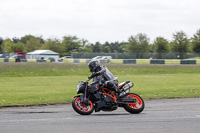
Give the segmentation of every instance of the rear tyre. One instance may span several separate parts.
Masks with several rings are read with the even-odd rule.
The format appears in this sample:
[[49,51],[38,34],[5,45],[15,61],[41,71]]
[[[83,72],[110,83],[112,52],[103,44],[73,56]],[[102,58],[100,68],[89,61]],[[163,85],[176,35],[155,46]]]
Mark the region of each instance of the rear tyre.
[[126,103],[128,104],[124,104],[124,106],[123,106],[126,111],[133,114],[137,114],[143,111],[143,110],[145,106],[143,99],[138,95],[133,93],[130,93],[124,96],[126,98],[134,99],[137,101],[133,103],[131,102]]
[[80,102],[80,96],[76,97],[75,97],[72,102],[72,106],[74,110],[78,113],[82,115],[89,115],[93,112],[94,108],[93,103],[89,100],[88,100],[90,104],[91,105],[85,105],[85,104]]

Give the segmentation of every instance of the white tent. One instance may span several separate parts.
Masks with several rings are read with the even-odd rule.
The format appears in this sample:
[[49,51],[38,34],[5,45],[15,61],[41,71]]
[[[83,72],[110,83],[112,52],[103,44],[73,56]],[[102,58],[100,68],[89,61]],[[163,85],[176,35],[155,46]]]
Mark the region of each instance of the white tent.
[[59,54],[53,51],[49,50],[34,50],[36,51],[29,52],[26,54],[26,58],[29,59],[39,59],[37,60],[45,59],[43,60],[50,59],[54,59],[57,63],[59,56]]

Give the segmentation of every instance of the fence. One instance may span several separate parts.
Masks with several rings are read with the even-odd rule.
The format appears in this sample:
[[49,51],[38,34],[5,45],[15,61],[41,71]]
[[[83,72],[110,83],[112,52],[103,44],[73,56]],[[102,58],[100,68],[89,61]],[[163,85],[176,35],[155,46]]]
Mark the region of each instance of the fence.
[[[200,59],[194,59],[196,60],[192,59],[112,59],[110,60],[100,60],[98,61],[102,64],[106,63],[115,64],[177,64],[175,65],[182,64],[196,64],[200,65]],[[63,62],[66,63],[87,63],[92,59],[79,59],[75,58],[77,59],[64,59]]]
[[165,52],[145,52],[129,53],[120,53],[116,52],[114,53],[72,53],[72,57],[75,58],[83,58],[90,59],[97,56],[110,56],[114,59],[194,59],[192,58],[199,59],[200,57],[200,53],[190,52],[191,53],[181,52],[173,52],[169,53]]
[[21,59],[17,60],[14,58],[11,59],[7,58],[0,58],[0,63],[3,62],[51,62],[51,60],[47,59],[49,60],[44,60],[30,59]]
[[[109,60],[99,60],[101,64],[107,63],[114,64],[196,64],[200,65],[200,59],[113,59]],[[92,60],[90,59],[81,59],[75,58],[77,59],[65,59],[64,58],[63,63],[87,63]],[[28,59],[21,59],[20,62],[51,62],[51,60],[44,60]],[[16,60],[15,59],[11,59],[5,58],[7,59],[1,58],[0,59],[0,63],[5,62],[16,62]]]

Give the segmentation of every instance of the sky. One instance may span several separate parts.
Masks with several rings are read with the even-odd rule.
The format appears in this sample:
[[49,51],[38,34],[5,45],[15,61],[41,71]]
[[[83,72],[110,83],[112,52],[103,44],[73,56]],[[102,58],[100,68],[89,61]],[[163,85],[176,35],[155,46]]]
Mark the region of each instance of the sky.
[[129,36],[134,36],[140,33],[146,34],[150,39],[150,41],[153,41],[160,36],[165,38],[171,41],[173,34],[179,31],[184,31],[188,37],[192,37],[200,28],[200,0],[0,0],[0,37],[5,38],[11,38],[15,37],[20,38],[26,35],[42,36],[44,39],[51,38],[57,38],[62,39],[62,37],[70,35],[85,39],[92,43],[98,42],[105,43],[105,42],[128,41]]

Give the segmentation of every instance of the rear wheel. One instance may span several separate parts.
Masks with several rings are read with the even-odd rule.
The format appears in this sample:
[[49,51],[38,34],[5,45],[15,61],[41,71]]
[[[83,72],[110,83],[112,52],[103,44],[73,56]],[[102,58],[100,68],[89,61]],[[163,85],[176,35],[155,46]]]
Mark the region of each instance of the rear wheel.
[[124,105],[124,109],[130,113],[135,114],[137,114],[143,111],[145,104],[144,106],[144,102],[142,98],[138,95],[133,93],[130,93],[124,96],[126,98],[135,99],[136,102],[132,103],[134,102],[128,102],[128,103]]
[[83,103],[81,103],[80,96],[79,97],[75,97],[72,102],[72,106],[74,110],[78,113],[82,115],[89,115],[93,112],[94,108],[93,103],[89,100],[87,101],[91,104],[89,105],[87,105]]

